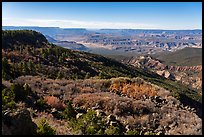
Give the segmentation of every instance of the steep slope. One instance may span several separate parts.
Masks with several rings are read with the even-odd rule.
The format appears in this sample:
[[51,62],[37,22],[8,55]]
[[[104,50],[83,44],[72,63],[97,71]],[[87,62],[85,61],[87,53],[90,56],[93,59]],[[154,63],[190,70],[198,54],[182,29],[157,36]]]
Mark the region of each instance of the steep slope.
[[160,53],[153,55],[152,56],[159,59],[159,60],[163,61],[163,63],[167,65],[184,66],[193,66],[202,65],[202,48],[197,48],[187,47],[185,48],[174,52]]
[[3,31],[2,34],[2,49],[14,49],[19,47],[15,47],[19,45],[25,45],[23,46],[30,45],[31,45],[36,48],[42,47],[48,42],[44,35],[43,35],[40,33],[35,31],[29,30],[23,30],[21,31],[16,30],[12,31]]
[[[133,69],[133,67],[125,65],[114,60],[99,55],[83,52],[75,51],[67,49],[51,44],[46,41],[41,41],[41,39],[38,39],[38,43],[43,43],[36,46],[36,45],[32,43],[22,42],[21,37],[17,38],[13,37],[14,36],[9,34],[14,33],[16,31],[3,31],[3,36],[4,45],[2,49],[2,57],[7,59],[11,66],[15,68],[13,74],[11,70],[11,72],[14,76],[19,74],[20,75],[25,75],[29,74],[34,75],[42,75],[47,76],[52,78],[56,78],[58,72],[61,77],[63,77],[67,79],[74,78],[78,77],[83,79],[88,73],[89,77],[92,76],[99,76],[102,78],[108,78],[122,76],[133,77],[140,76],[156,78],[162,78],[157,75],[153,73],[140,69]],[[4,39],[7,34],[9,35],[9,39],[10,40]]]

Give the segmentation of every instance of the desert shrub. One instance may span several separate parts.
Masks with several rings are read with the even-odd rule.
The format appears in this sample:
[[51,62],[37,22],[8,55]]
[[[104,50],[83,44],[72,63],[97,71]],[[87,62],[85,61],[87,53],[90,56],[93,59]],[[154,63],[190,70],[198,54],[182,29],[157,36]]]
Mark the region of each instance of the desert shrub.
[[152,85],[145,82],[142,79],[136,78],[132,80],[128,78],[124,78],[121,77],[117,78],[111,79],[112,81],[109,89],[110,91],[115,93],[119,95],[124,94],[125,94],[130,97],[137,99],[141,98],[144,95],[149,96],[153,96],[157,95],[156,88],[152,86]]
[[122,125],[113,126],[109,126],[109,125],[106,120],[105,117],[101,116],[97,116],[95,111],[93,110],[88,110],[86,114],[84,114],[80,117],[77,119],[72,118],[69,122],[69,126],[72,127],[73,130],[76,131],[80,132],[85,135],[121,135],[123,134],[123,130],[121,126]]
[[130,135],[139,135],[139,131],[134,129],[132,130],[130,130],[125,134]]
[[31,90],[30,87],[26,84],[22,85],[18,83],[13,83],[15,84],[12,84],[10,88],[12,92],[13,91],[15,95],[15,101],[23,101],[28,98],[26,97],[30,94]]
[[82,89],[81,87],[81,92],[84,93],[92,93],[96,91],[96,90],[90,87],[83,87]]
[[112,106],[108,106],[110,105],[107,103],[111,102],[109,101],[111,98],[111,93],[86,93],[88,94],[83,94],[79,95],[75,98],[74,99],[73,101],[74,105],[79,106],[84,106],[86,108],[90,108],[94,106],[96,105],[94,104],[101,104],[99,105],[103,108],[105,107],[109,107],[109,108],[113,106],[111,105],[115,105],[113,104],[109,104]]
[[121,129],[118,127],[110,126],[105,130],[105,134],[108,135],[119,135],[123,134]]
[[180,94],[177,92],[171,92],[171,95],[177,99],[180,100]]
[[62,109],[60,110],[64,109],[64,105],[63,104],[57,97],[51,96],[46,96],[45,99],[46,103],[52,107],[56,108],[57,109]]
[[157,134],[151,131],[148,131],[143,134],[145,135],[155,135]]
[[15,97],[15,93],[11,90],[7,88],[4,88],[2,91],[2,108],[5,109],[9,109],[7,108],[13,109],[15,106],[15,102],[14,101]]
[[62,79],[64,77],[62,72],[58,71],[57,75],[57,79]]
[[55,129],[50,126],[49,125],[46,121],[46,119],[44,118],[42,118],[39,123],[37,129],[37,134],[40,135],[55,135],[56,133],[56,129]]
[[104,135],[104,133],[103,129],[101,129],[95,134],[100,135]]
[[77,119],[72,118],[69,122],[69,126],[72,127],[74,131],[79,131],[83,134],[88,135],[102,135],[104,134],[105,124],[105,123],[102,117],[99,116],[99,117],[96,116],[96,112],[94,110],[90,110],[85,114],[84,114],[80,117]]
[[28,95],[32,93],[32,91],[28,84],[24,84],[24,85],[17,83],[13,83],[10,88],[6,88],[2,90],[2,104],[3,108],[14,108],[15,104],[15,102],[21,101],[25,101],[27,99]]
[[117,101],[114,112],[116,115],[121,115],[119,116],[130,114],[131,113],[132,115],[133,111],[133,106],[132,101],[128,100],[125,100],[121,99]]
[[10,75],[11,71],[10,73],[11,67],[9,63],[8,64],[8,59],[4,57],[3,59],[2,57],[2,77],[4,80],[8,80],[12,77]]
[[36,102],[36,106],[40,109],[42,110],[43,109],[47,108],[49,106],[45,103],[47,102],[42,98],[38,99]]
[[108,89],[110,85],[110,80],[106,79],[97,79],[91,78],[93,79],[87,79],[83,81],[80,85],[80,86],[85,87],[89,87],[93,89],[94,89],[94,91],[100,92],[104,92],[108,91]]
[[72,102],[70,101],[68,101],[65,109],[62,114],[63,117],[69,120],[72,118],[75,118],[76,114],[76,112],[72,105]]
[[84,79],[89,79],[91,76],[89,72],[87,72]]
[[93,135],[97,133],[97,130],[94,126],[90,125],[92,126],[88,126],[86,129],[86,133],[89,135]]
[[133,111],[132,108],[133,108],[131,100],[132,99],[124,98],[114,95],[113,93],[109,93],[107,92],[105,93],[92,93],[82,94],[74,98],[73,102],[75,106],[84,106],[85,108],[89,108],[93,107],[97,104],[105,111],[119,115],[122,115]]

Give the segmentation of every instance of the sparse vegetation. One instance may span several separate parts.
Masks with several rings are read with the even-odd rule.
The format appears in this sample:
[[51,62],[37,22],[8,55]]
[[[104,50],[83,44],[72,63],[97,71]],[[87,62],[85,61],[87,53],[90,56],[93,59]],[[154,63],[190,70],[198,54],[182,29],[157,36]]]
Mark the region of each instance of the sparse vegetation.
[[121,132],[123,132],[121,128],[117,126],[116,127],[112,126],[109,126],[106,122],[105,117],[99,116],[97,116],[95,111],[93,110],[87,110],[89,111],[85,114],[81,114],[83,115],[78,118],[74,118],[70,119],[69,124],[69,126],[71,126],[75,132],[80,132],[85,135],[118,135],[123,133]]
[[25,101],[27,99],[28,95],[32,93],[31,88],[26,84],[22,85],[18,83],[15,83],[11,84],[11,87],[3,88],[2,91],[2,107],[3,109],[7,109],[9,108],[11,109],[15,107],[16,103],[16,102],[21,101]]
[[122,133],[120,132],[122,132],[119,128],[119,127],[110,126],[105,130],[105,134],[108,135],[122,135]]
[[62,114],[64,118],[69,120],[73,118],[75,118],[76,114],[76,112],[73,107],[72,104],[72,102],[70,101],[68,101],[65,109],[63,112],[63,114]]
[[2,91],[2,108],[3,110],[8,109],[13,109],[15,107],[15,103],[14,98],[15,100],[15,95],[14,91],[11,90],[7,88],[4,88]]
[[47,106],[49,105],[47,105],[45,100],[41,97],[41,98],[37,100],[35,105],[36,105],[39,110],[43,110],[49,107]]
[[139,135],[139,132],[136,130],[130,130],[125,134],[130,135]]
[[11,91],[13,91],[15,95],[15,101],[25,101],[23,100],[27,99],[27,97],[30,93],[31,91],[29,87],[28,86],[24,86],[18,83],[15,84],[15,83],[11,85]]
[[46,119],[44,118],[42,118],[39,123],[37,129],[37,134],[40,135],[55,135],[56,134],[56,130],[54,129],[50,126],[49,125],[46,121]]

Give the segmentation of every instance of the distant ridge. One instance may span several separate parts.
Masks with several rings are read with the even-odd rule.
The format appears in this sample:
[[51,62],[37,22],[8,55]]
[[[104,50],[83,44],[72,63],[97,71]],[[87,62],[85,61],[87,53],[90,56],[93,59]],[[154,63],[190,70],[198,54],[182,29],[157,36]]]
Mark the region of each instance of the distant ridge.
[[163,53],[159,54],[159,53],[155,55],[151,55],[159,59],[160,60],[164,61],[163,63],[168,65],[185,66],[193,66],[202,65],[202,48],[196,48],[190,47],[186,47],[186,48],[179,50],[178,50],[174,52]]

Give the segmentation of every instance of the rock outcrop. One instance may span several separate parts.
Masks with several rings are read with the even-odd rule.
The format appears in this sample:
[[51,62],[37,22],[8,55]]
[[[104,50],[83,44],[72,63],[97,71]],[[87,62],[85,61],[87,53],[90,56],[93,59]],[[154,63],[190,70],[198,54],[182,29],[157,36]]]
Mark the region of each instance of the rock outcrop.
[[169,72],[170,71],[164,70],[160,70],[162,71],[156,71],[156,73],[166,78],[174,80],[175,79],[174,75]]
[[160,60],[152,58],[152,57],[147,55],[145,56],[141,56],[134,58],[126,59],[122,61],[123,63],[130,64],[136,67],[148,69],[152,70],[152,71],[157,73],[157,74],[166,78],[179,81],[183,84],[189,86],[194,89],[198,90],[202,90],[202,77],[200,73],[202,72],[202,67],[201,65],[195,66],[170,66],[163,64]]
[[2,134],[5,135],[34,135],[36,134],[36,130],[37,126],[32,120],[30,114],[30,112],[26,109],[18,109],[20,110],[12,111],[8,110],[4,112],[2,112]]

